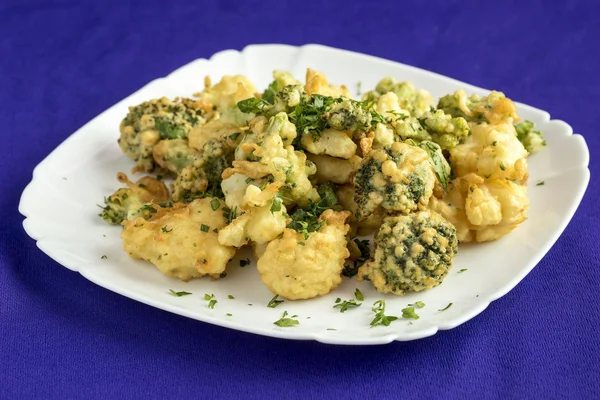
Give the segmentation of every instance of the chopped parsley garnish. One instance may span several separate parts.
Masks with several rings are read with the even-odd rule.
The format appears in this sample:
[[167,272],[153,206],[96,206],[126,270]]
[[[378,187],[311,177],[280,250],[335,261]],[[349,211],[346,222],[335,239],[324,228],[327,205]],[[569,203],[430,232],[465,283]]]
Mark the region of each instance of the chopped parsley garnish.
[[279,305],[284,302],[284,300],[280,300],[278,299],[278,295],[275,295],[269,302],[267,305],[267,307],[271,308],[275,308]]
[[413,142],[413,144],[423,149],[427,152],[429,156],[429,160],[440,183],[444,190],[447,191],[448,184],[449,180],[449,175],[446,169],[446,165],[445,161],[442,155],[436,150],[439,150],[439,146],[429,141],[418,143]]
[[253,182],[254,180],[254,178],[250,178],[250,177],[246,179],[245,182],[247,184],[249,184]]
[[192,293],[185,291],[175,291],[171,289],[169,289],[170,292],[173,296],[180,297],[188,295],[191,295]]
[[328,331],[337,331],[337,329],[333,328],[327,328]]
[[102,255],[101,258],[102,259],[107,259],[107,256],[106,255]]
[[226,316],[230,317],[233,315],[231,313],[227,313]]
[[291,229],[295,230],[303,235],[304,239],[308,239],[310,233],[319,231],[325,224],[324,220],[319,222],[318,219],[322,213],[327,209],[329,209],[338,204],[338,200],[333,188],[331,185],[320,185],[318,188],[318,192],[321,198],[318,202],[309,204],[307,208],[297,208],[291,216],[292,221],[286,226]]
[[541,180],[537,182],[536,185],[537,186],[541,186],[545,184],[546,183],[542,180]]
[[299,324],[299,321],[295,319],[286,316],[288,315],[287,311],[284,311],[282,317],[278,320],[274,322],[274,324],[280,327],[289,327],[294,326]]
[[241,261],[239,263],[240,267],[244,267],[248,265],[250,265],[251,262],[249,258],[245,258],[247,259],[239,260]]
[[232,295],[228,295],[228,299],[234,299],[234,296]]
[[419,319],[419,317],[416,313],[414,307],[409,307],[402,309],[402,317],[406,319]]
[[214,306],[219,302],[215,299],[215,295],[213,294],[205,294],[203,298],[204,298],[204,300],[209,302],[208,304],[208,308],[213,309],[214,309]]
[[459,274],[464,272],[468,270],[465,268],[461,269],[458,271]]
[[278,91],[278,86],[277,81],[273,81],[267,88],[263,93],[261,98],[270,104],[274,104],[275,98],[275,96]]
[[162,232],[167,233],[171,232],[173,229],[168,230],[166,225],[162,227],[161,230]]
[[223,216],[228,219],[228,223],[231,223],[236,217],[237,219],[237,206],[236,206],[232,209],[231,209],[227,207],[223,207],[223,212],[224,210]]
[[425,307],[425,303],[422,302],[422,301],[418,301],[413,304],[408,304],[408,306],[416,306],[417,308],[421,308]]
[[147,185],[142,184],[138,184],[138,187],[144,189],[148,188],[145,186]]
[[206,233],[209,232],[210,228],[210,226],[203,224],[201,224],[201,228],[200,226],[201,231]]
[[279,193],[277,193],[273,199],[271,205],[270,209],[271,213],[277,212],[281,211],[281,206],[283,201]]
[[298,245],[305,246],[305,242],[300,241],[299,243],[298,241]]
[[215,198],[210,202],[211,208],[214,212],[215,211],[220,207],[220,201],[217,199]]
[[218,233],[219,232],[218,228],[217,228],[213,229],[214,234],[215,233]]
[[350,308],[355,308],[359,307],[363,303],[357,302],[358,301],[352,299],[352,300],[340,302],[334,305],[333,308],[338,308],[340,309],[340,313],[344,313],[346,311]]
[[258,99],[253,97],[241,101],[237,103],[238,109],[244,113],[252,113],[257,114],[264,110],[265,108],[270,106],[268,102],[262,99]]
[[372,311],[376,314],[374,318],[370,324],[371,328],[380,325],[389,326],[391,322],[393,322],[399,318],[395,316],[385,316],[385,300],[379,300],[373,303]]
[[240,136],[241,132],[236,132],[234,133],[230,135],[229,136],[229,140],[230,138],[233,142],[234,141]]
[[447,306],[442,309],[437,310],[439,311],[444,311],[450,308],[453,304],[454,303],[449,303]]
[[361,291],[357,288],[356,289],[354,294],[356,299],[356,300],[360,301],[364,301],[364,297]]
[[357,83],[357,94],[359,97],[362,93],[361,92],[362,86],[362,82],[360,81],[358,82]]
[[150,205],[143,205],[138,211],[138,212],[147,211],[151,213],[155,213],[158,211],[155,208]]

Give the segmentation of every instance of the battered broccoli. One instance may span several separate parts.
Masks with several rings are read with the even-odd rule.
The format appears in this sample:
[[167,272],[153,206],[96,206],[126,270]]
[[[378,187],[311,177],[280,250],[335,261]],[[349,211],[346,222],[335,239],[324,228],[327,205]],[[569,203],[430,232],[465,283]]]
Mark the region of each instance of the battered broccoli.
[[469,127],[467,121],[461,117],[457,117],[453,118],[450,114],[446,114],[443,110],[437,110],[432,108],[423,114],[421,118],[407,117],[402,115],[390,119],[393,128],[395,132],[402,140],[409,139],[413,139],[419,141],[428,140],[439,144],[442,149],[448,150],[463,142],[470,133]]
[[162,139],[181,139],[186,138],[188,133],[193,127],[203,124],[205,120],[203,116],[204,112],[199,102],[189,99],[178,99],[172,101],[164,97],[159,99],[154,99],[129,108],[129,112],[120,124],[120,137],[118,142],[123,152],[136,161],[136,170],[151,172],[156,167],[152,155],[153,147]]
[[231,150],[225,152],[218,142],[212,142],[213,146],[205,146],[205,151],[199,154],[192,163],[183,168],[171,186],[174,201],[188,203],[197,198],[201,198],[209,196],[224,198],[221,188],[222,174],[224,170],[230,167],[233,160],[233,154]]
[[390,147],[372,150],[363,160],[354,177],[355,191],[355,201],[358,206],[356,214],[357,220],[362,220],[369,216],[380,206],[389,211],[398,211],[404,213],[408,213],[425,207],[431,197],[436,180],[432,167],[429,162],[429,155],[425,150],[407,143],[395,142]]
[[327,119],[331,128],[339,130],[354,132],[359,131],[366,131],[371,129],[373,116],[374,111],[367,108],[365,103],[363,103],[348,99],[343,99],[342,101],[334,104],[329,111],[326,116]]
[[470,122],[487,122],[491,124],[507,123],[511,123],[518,120],[514,103],[501,92],[493,91],[487,96],[483,97],[474,94],[468,97],[463,90],[458,90],[453,94],[446,95],[439,99],[437,108],[454,117],[461,117]]
[[407,215],[386,217],[375,238],[376,245],[373,257],[358,270],[358,280],[370,280],[379,292],[403,295],[407,292],[429,289],[439,285],[443,280],[451,267],[453,258],[457,252],[458,246],[455,227],[440,215],[432,211],[423,211]]
[[403,82],[398,82],[392,78],[388,77],[381,80],[373,91],[366,92],[363,96],[363,100],[375,101],[381,96],[389,92],[392,92],[396,94],[398,98],[400,108],[409,112],[411,116],[419,118],[427,111],[428,111],[433,102],[433,99],[429,93],[423,90],[417,90],[412,83],[407,81]]
[[535,124],[533,122],[526,120],[514,126],[517,133],[517,138],[523,145],[528,152],[532,154],[540,150],[546,145],[541,132],[535,128]]
[[141,216],[147,219],[151,216],[153,210],[152,206],[146,203],[163,202],[167,201],[169,196],[168,191],[163,182],[151,177],[143,177],[135,183],[131,182],[124,173],[119,173],[116,178],[122,183],[126,183],[129,187],[119,189],[113,194],[104,199],[105,205],[99,215],[109,224],[117,225],[126,220]]
[[155,162],[163,168],[172,172],[178,174],[187,166],[194,162],[194,160],[198,157],[199,153],[195,150],[189,147],[187,139],[173,139],[171,140],[162,140],[155,145],[153,151],[153,157]]

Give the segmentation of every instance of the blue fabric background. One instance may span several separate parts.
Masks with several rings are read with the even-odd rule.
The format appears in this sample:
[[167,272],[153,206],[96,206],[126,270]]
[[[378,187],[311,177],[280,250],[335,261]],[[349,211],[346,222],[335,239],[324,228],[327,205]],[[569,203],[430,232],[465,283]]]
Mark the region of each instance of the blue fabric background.
[[[573,398],[600,398],[600,261],[600,238],[598,138],[600,86],[600,2],[572,0],[559,7],[543,1],[461,1],[393,2],[309,1],[287,4],[282,1],[206,2],[133,2],[13,1],[0,1],[0,295],[0,398],[264,398],[307,399],[318,398],[475,398],[480,399]],[[372,347],[335,347],[312,342],[283,341],[227,330],[160,311],[100,288],[47,258],[24,233],[17,207],[21,192],[30,179],[32,170],[50,151],[91,118],[151,80],[164,75],[186,63],[224,49],[242,49],[246,44],[272,42],[299,44],[315,42],[371,54],[438,72],[480,86],[502,90],[514,99],[549,111],[554,118],[563,119],[585,136],[591,152],[592,181],[581,206],[557,244],[523,282],[479,316],[457,328],[423,340]]]

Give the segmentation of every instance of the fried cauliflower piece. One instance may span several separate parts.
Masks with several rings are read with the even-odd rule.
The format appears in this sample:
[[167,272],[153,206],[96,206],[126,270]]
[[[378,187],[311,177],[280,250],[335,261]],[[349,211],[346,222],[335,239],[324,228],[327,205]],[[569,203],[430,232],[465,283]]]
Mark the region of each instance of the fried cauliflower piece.
[[362,159],[356,155],[346,160],[325,155],[320,155],[308,154],[307,159],[316,165],[316,174],[313,176],[317,183],[323,183],[332,182],[336,184],[342,184],[351,182],[352,175],[359,166]]
[[312,201],[318,201],[319,197],[308,178],[316,172],[316,167],[312,162],[308,161],[305,152],[295,151],[293,146],[289,144],[296,136],[295,126],[288,119],[288,115],[282,112],[269,119],[267,125],[265,117],[258,117],[250,122],[251,132],[246,135],[236,150],[233,166],[224,172],[223,177],[225,179],[236,173],[242,174],[254,179],[264,178],[270,175],[274,181],[283,183],[281,193],[287,204],[295,203],[305,205]]
[[462,117],[468,121],[477,123],[486,122],[494,125],[496,124],[517,123],[520,119],[516,112],[516,105],[501,92],[493,91],[487,96],[483,97],[474,94],[467,97],[466,93],[462,90],[458,90],[451,94],[447,95],[439,99],[437,108],[442,110],[446,113],[450,114],[454,117]]
[[277,191],[282,185],[281,181],[267,185],[263,191],[257,186],[250,184],[246,187],[242,198],[240,204],[241,213],[227,226],[219,230],[219,243],[229,246],[240,247],[246,245],[250,241],[257,244],[264,244],[274,239],[282,233],[286,227],[286,209]]
[[327,155],[340,158],[348,159],[355,155],[357,146],[351,138],[343,131],[332,129],[325,129],[317,138],[313,135],[309,134],[302,135],[301,142],[302,146],[310,153],[318,155]]
[[307,239],[301,234],[291,229],[286,229],[281,237],[270,242],[263,254],[258,260],[257,267],[263,282],[276,294],[290,300],[307,299],[326,294],[337,287],[342,281],[341,273],[343,269],[345,259],[349,257],[346,236],[350,226],[345,223],[350,213],[327,210],[320,216],[320,221],[325,221],[324,226],[317,232],[312,232]]
[[129,112],[120,125],[120,136],[118,143],[123,152],[136,161],[135,171],[141,171],[152,172],[155,168],[155,163],[152,155],[154,146],[161,140],[168,139],[185,139],[192,128],[206,123],[204,116],[205,112],[201,102],[185,98],[172,100],[164,97],[159,99],[154,99],[129,108]]
[[335,98],[343,96],[346,97],[350,97],[350,94],[345,85],[340,86],[330,85],[325,75],[317,71],[308,68],[306,74],[306,79],[305,90],[308,95],[319,94],[325,96],[330,96]]
[[116,175],[119,182],[127,184],[128,188],[123,188],[119,189],[113,194],[105,199],[105,206],[99,216],[103,218],[107,223],[115,225],[121,224],[125,220],[134,218],[140,216],[146,218],[150,216],[143,209],[144,204],[154,202],[158,203],[167,201],[169,197],[169,193],[164,183],[152,177],[148,176],[143,177],[134,183],[129,180],[126,174],[120,172]]
[[450,189],[445,198],[441,199],[432,198],[428,207],[438,212],[445,218],[456,226],[458,239],[462,242],[475,242],[493,241],[509,233],[526,220],[526,213],[529,207],[526,187],[505,179],[486,180],[474,174],[470,174],[464,177],[455,179],[450,186]]
[[154,146],[152,153],[154,161],[163,169],[178,174],[187,166],[193,163],[195,159],[197,159],[199,155],[197,151],[189,146],[187,139],[169,139],[167,140],[162,140]]
[[213,230],[222,228],[228,222],[223,215],[222,206],[214,207],[219,200],[212,198],[197,199],[188,205],[175,204],[173,208],[163,208],[156,206],[154,216],[148,220],[138,218],[123,223],[124,228],[121,234],[124,249],[132,258],[145,260],[155,265],[161,273],[169,277],[175,277],[183,281],[187,281],[193,278],[209,275],[213,278],[218,278],[225,272],[226,266],[235,253],[235,248],[221,245],[218,241],[218,234]]
[[244,125],[252,116],[242,113],[237,107],[237,102],[253,97],[257,91],[255,87],[249,79],[242,75],[237,75],[233,76],[224,76],[216,85],[211,86],[210,79],[205,79],[205,89],[199,94],[200,100],[204,107],[215,108],[219,113],[219,119],[224,122],[230,123],[240,126]]
[[358,271],[358,281],[370,280],[378,292],[385,293],[392,293],[398,295],[430,289],[442,283],[452,265],[452,261],[458,249],[458,242],[454,226],[437,213],[430,211],[423,211],[407,215],[391,216],[385,218],[381,227],[375,236],[375,250],[372,258],[360,267]]
[[358,206],[356,217],[361,220],[370,215],[380,206],[389,211],[395,211],[406,213],[425,208],[433,192],[436,180],[435,174],[426,151],[418,147],[403,142],[394,142],[389,148],[372,150],[362,161],[356,173],[354,180],[356,191],[354,199]]
[[457,177],[461,177],[471,173],[474,173],[486,179],[514,179],[522,181],[526,179],[528,174],[527,158],[528,152],[517,138],[515,129],[511,123],[492,125],[485,123],[471,125],[471,135],[463,143],[450,150],[450,162]]

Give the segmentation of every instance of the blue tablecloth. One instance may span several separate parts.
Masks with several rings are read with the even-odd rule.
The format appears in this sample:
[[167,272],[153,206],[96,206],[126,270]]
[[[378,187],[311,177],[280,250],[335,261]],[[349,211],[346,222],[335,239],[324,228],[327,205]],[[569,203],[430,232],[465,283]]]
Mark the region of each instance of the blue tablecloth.
[[[285,1],[205,2],[138,2],[14,1],[0,1],[0,380],[0,398],[262,398],[293,399],[330,398],[502,398],[600,398],[600,263],[599,162],[600,32],[599,2],[571,0],[559,8],[543,1],[466,2],[462,1],[393,2],[311,1],[286,5]],[[423,340],[372,347],[335,347],[312,342],[283,341],[224,329],[157,310],[100,288],[56,263],[40,251],[22,229],[17,207],[21,192],[30,179],[33,167],[75,130],[108,107],[155,78],[160,77],[190,61],[224,49],[241,49],[248,44],[270,42],[298,44],[314,42],[363,52],[431,70],[479,86],[501,90],[514,99],[549,111],[554,118],[563,119],[585,136],[591,152],[592,181],[579,210],[556,245],[523,282],[479,316],[457,328]]]

